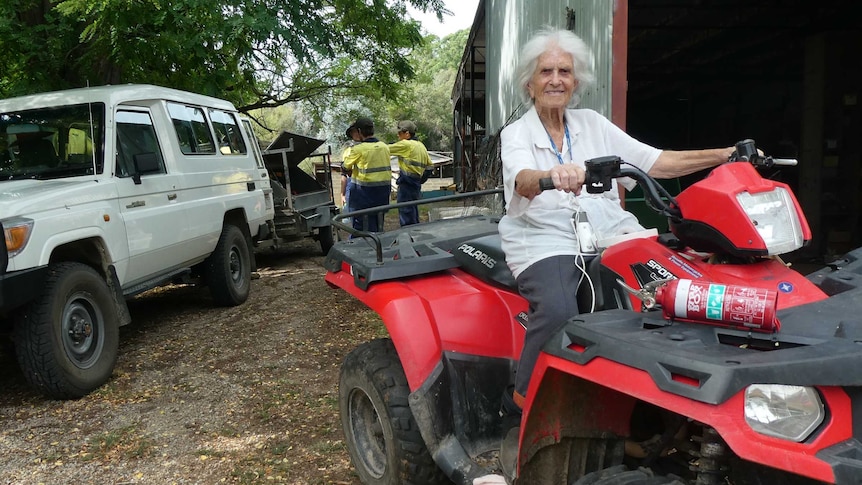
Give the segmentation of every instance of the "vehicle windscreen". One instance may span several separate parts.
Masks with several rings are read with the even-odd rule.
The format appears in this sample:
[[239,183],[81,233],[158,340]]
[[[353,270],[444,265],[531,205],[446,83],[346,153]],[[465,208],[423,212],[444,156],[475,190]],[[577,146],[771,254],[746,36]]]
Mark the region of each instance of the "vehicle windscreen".
[[51,179],[90,175],[102,172],[104,165],[103,149],[105,106],[101,103],[94,103],[11,112],[0,112],[0,180],[31,179]]

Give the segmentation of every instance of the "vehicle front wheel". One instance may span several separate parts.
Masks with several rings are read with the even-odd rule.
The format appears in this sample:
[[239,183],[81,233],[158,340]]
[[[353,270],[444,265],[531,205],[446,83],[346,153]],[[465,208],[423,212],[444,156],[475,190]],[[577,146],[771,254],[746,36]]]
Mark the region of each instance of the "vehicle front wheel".
[[16,316],[14,332],[15,352],[26,381],[49,397],[57,399],[70,399],[83,397],[99,387],[108,380],[116,363],[119,339],[118,312],[104,278],[92,268],[80,263],[68,262],[50,266],[41,295]]
[[239,305],[246,301],[250,293],[251,279],[251,256],[247,239],[238,227],[225,224],[216,247],[207,260],[205,266],[207,285],[216,304],[222,306],[234,306]]
[[362,482],[366,484],[383,485],[448,483],[448,481],[434,462],[422,438],[416,422],[408,403],[409,389],[404,372],[392,342],[388,339],[378,339],[362,345],[349,354],[342,365],[339,384],[339,406],[342,425],[351,459]]

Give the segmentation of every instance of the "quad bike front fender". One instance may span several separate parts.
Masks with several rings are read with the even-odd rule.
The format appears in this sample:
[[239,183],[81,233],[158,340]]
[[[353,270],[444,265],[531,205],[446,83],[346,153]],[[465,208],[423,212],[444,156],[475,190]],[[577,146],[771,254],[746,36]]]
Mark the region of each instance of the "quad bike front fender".
[[374,283],[365,290],[358,288],[348,271],[329,272],[326,276],[327,282],[348,292],[378,314],[386,327],[400,357],[411,391],[419,389],[442,360],[444,352],[461,353],[479,357],[500,358],[516,360],[523,344],[524,328],[516,322],[518,314],[526,311],[527,305],[525,300],[512,292],[486,283],[458,269],[453,269],[419,277]]
[[439,334],[431,321],[431,315],[424,301],[406,285],[398,281],[378,283],[364,291],[353,285],[353,277],[345,271],[335,273],[331,272],[326,274],[326,281],[330,284],[343,289],[362,302],[380,316],[395,346],[406,375],[411,391],[415,390],[432,371],[439,360],[442,350]]

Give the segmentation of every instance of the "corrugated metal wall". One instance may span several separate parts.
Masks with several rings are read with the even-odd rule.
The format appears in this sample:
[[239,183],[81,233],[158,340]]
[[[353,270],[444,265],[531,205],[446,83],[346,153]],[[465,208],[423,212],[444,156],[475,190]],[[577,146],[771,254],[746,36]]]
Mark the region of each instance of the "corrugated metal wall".
[[521,47],[536,32],[544,27],[557,28],[566,28],[569,9],[574,12],[574,30],[594,51],[596,62],[596,83],[585,95],[579,106],[595,109],[606,116],[610,116],[611,100],[611,71],[612,63],[611,48],[613,9],[615,0],[486,0],[487,58],[487,133],[497,133],[509,119],[515,119],[522,113],[520,91],[515,85],[514,77]]

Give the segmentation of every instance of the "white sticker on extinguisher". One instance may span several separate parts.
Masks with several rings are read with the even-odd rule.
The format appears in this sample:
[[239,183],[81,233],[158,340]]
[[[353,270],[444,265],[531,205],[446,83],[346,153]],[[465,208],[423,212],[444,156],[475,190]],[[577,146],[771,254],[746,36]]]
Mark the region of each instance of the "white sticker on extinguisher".
[[[700,311],[700,298],[692,298],[689,292],[692,281],[687,279],[680,279],[677,287],[676,296],[674,300],[674,312],[677,317],[684,318],[688,318],[688,308],[694,305],[693,311]],[[699,295],[697,291],[695,297]]]

